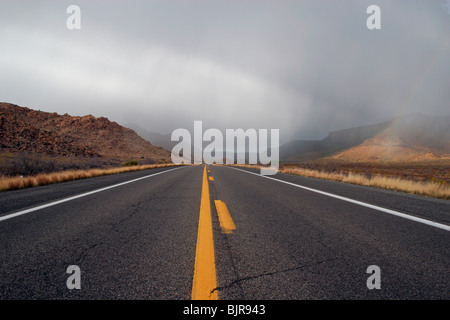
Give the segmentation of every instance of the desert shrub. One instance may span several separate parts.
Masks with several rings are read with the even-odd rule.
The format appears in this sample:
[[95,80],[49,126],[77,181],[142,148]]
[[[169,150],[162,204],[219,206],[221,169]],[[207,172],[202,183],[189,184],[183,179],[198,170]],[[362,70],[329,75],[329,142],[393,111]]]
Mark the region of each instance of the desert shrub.
[[40,157],[23,152],[25,153],[16,154],[12,162],[12,167],[7,174],[12,175],[35,175],[41,173],[48,173],[56,170],[57,169],[54,161],[52,160],[44,159]]
[[137,161],[131,160],[133,161],[127,161],[122,163],[122,167],[133,166],[134,166],[138,165]]
[[430,181],[433,183],[436,183],[441,185],[445,185],[447,184],[446,181],[443,180],[435,177],[431,177]]

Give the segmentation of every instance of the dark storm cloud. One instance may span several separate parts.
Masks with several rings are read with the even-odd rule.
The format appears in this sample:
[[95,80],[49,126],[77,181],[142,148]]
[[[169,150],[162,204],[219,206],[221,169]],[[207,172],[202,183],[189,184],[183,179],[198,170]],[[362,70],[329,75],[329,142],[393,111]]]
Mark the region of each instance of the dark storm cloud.
[[[2,47],[0,54],[0,100],[49,111],[78,115],[91,114],[108,117],[121,123],[136,123],[153,131],[168,133],[178,127],[190,128],[195,120],[203,120],[206,127],[229,128],[279,128],[282,138],[322,138],[329,131],[386,120],[400,114],[418,111],[431,114],[447,114],[449,97],[448,85],[450,16],[443,1],[343,1],[125,1],[42,1],[36,2],[2,1],[0,13],[0,36]],[[69,31],[66,27],[66,7],[75,3],[81,7],[82,30]],[[370,31],[366,27],[366,7],[375,3],[381,7],[381,30]]]

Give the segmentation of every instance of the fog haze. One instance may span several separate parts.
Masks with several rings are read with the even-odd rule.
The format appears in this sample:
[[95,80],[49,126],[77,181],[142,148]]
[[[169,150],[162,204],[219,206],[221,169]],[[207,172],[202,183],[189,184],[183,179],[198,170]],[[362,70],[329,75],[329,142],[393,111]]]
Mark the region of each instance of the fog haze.
[[[194,120],[202,120],[204,128],[254,128],[279,129],[282,142],[292,139],[321,139],[330,131],[385,121],[399,115],[418,112],[434,115],[449,115],[450,33],[450,17],[445,1],[398,0],[394,1],[173,1],[1,1],[0,6],[0,101],[60,114],[104,116],[121,124],[134,123],[150,131],[166,134],[177,128],[192,129]],[[368,30],[366,8],[373,3],[381,7],[381,30]],[[81,30],[68,30],[66,8],[73,3],[81,8]]]

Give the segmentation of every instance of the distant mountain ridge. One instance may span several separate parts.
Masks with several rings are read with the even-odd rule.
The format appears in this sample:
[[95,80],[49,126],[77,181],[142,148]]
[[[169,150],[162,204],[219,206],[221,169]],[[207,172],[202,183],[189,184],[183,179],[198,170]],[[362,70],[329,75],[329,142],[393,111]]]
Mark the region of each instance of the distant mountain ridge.
[[120,163],[121,161],[134,160],[146,161],[150,163],[165,162],[170,162],[170,153],[162,148],[156,147],[141,137],[135,132],[103,117],[97,118],[91,115],[81,116],[60,115],[56,113],[38,111],[8,103],[0,103],[0,152],[17,153],[25,152],[33,154],[83,158],[98,158]]
[[328,136],[321,140],[296,140],[280,146],[280,159],[284,162],[298,162],[325,158],[353,162],[400,162],[404,161],[409,162],[428,160],[450,159],[450,116],[439,117],[416,113],[398,117],[390,121],[382,123],[330,132]]
[[280,159],[296,161],[306,160],[330,156],[336,152],[344,150],[360,144],[364,142],[364,140],[373,136],[388,126],[389,122],[377,124],[353,128],[330,132],[328,136],[321,140],[295,140],[281,146],[280,147]]
[[133,130],[140,136],[151,143],[155,146],[158,146],[170,151],[178,142],[179,141],[171,141],[171,135],[169,134],[162,134],[147,130],[136,124],[134,124],[128,123],[130,124],[125,124],[125,128],[126,127]]
[[[397,117],[389,121],[330,132],[323,140],[293,140],[279,147],[280,161],[285,163],[294,162],[301,162],[320,159],[327,159],[351,162],[411,162],[418,161],[450,159],[450,116],[441,117],[417,113]],[[179,141],[170,141],[170,134],[162,135],[142,128],[134,124],[129,124],[128,126],[154,144],[162,146],[170,151]],[[248,143],[245,144],[247,148],[245,153],[234,152],[236,157],[245,158],[248,163],[249,156]]]

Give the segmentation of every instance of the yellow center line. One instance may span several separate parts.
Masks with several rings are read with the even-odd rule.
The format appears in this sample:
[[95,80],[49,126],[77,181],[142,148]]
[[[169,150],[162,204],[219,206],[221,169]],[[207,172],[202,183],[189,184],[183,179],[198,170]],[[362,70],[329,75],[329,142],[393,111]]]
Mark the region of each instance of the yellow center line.
[[203,173],[202,189],[198,230],[193,283],[192,290],[192,300],[218,300],[217,284],[216,275],[215,261],[213,237],[211,211],[208,180],[207,177],[206,164]]
[[209,176],[209,180],[212,181],[214,181],[214,178],[211,176]]
[[223,201],[219,200],[215,200],[214,202],[216,207],[217,212],[221,228],[222,228],[222,232],[226,234],[231,234],[235,229],[236,231],[236,227],[230,214],[226,205]]

